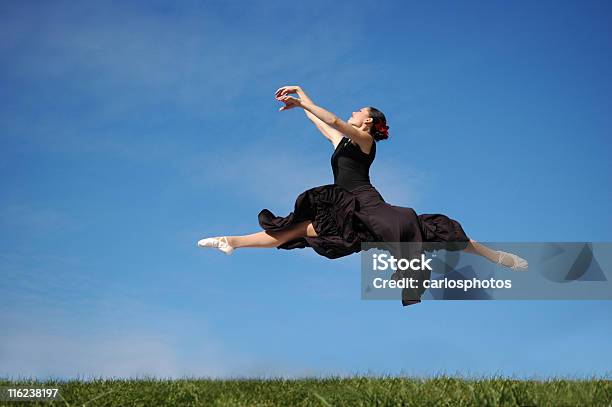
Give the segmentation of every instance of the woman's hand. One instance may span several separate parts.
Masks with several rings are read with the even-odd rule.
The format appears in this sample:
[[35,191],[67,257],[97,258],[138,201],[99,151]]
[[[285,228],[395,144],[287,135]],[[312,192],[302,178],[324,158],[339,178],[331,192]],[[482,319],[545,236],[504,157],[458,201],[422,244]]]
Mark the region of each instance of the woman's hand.
[[297,98],[290,96],[280,96],[276,98],[281,102],[285,103],[285,106],[282,106],[279,110],[279,111],[288,110],[295,107],[301,107],[302,105],[301,100]]
[[285,86],[278,89],[275,94],[275,98],[277,98],[277,99],[281,96],[283,96],[291,94],[298,94],[298,92],[302,89],[298,86]]

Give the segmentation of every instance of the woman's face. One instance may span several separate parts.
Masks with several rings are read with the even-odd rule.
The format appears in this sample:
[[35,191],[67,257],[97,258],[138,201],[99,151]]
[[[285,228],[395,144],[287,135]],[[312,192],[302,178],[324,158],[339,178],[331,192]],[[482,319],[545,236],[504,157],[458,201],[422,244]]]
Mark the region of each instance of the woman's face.
[[370,122],[373,120],[370,118],[369,111],[369,107],[365,107],[353,112],[351,116],[348,120],[348,123],[357,127],[361,127],[364,123],[365,122]]

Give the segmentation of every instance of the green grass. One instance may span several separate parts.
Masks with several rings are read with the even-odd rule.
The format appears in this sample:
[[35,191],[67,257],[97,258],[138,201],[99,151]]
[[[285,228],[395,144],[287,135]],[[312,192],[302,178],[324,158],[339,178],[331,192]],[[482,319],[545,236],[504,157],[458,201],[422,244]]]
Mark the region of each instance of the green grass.
[[178,380],[147,378],[135,380],[36,381],[32,380],[9,381],[0,379],[0,386],[42,386],[59,388],[62,399],[51,402],[28,402],[0,401],[3,406],[25,405],[30,406],[252,406],[612,406],[612,381],[602,379],[580,380],[554,379],[540,380],[519,380],[498,378],[484,379],[463,379],[440,376],[435,378],[425,379],[383,377],[322,378],[302,379],[232,379],[224,380],[202,379],[186,379]]

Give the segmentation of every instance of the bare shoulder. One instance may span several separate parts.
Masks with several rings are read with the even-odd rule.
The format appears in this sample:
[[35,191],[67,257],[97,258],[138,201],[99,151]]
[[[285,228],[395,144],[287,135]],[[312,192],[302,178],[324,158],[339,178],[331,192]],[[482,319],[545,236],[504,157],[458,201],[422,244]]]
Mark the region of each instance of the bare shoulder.
[[338,148],[337,147],[344,137],[344,135],[340,134],[334,134],[331,138],[330,136],[330,140],[332,144],[334,149]]
[[343,134],[354,142],[365,154],[369,154],[369,153],[373,140],[372,136],[367,132],[357,128],[351,124],[348,123],[336,117],[332,126],[334,128]]
[[373,138],[369,133],[363,132],[362,132],[364,136],[359,138],[358,141],[353,140],[352,142],[357,145],[364,154],[369,155],[373,147],[374,143],[375,142]]

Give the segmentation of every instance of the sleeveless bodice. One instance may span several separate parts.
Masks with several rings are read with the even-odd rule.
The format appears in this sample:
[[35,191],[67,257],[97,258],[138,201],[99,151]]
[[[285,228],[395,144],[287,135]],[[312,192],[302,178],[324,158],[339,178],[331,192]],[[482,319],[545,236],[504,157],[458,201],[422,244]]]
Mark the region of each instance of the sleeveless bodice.
[[334,176],[334,183],[350,191],[356,188],[366,185],[371,185],[369,175],[369,170],[371,165],[374,160],[376,152],[376,142],[374,140],[369,154],[363,153],[358,145],[352,143],[350,138],[344,137],[337,146],[331,158],[331,163]]

